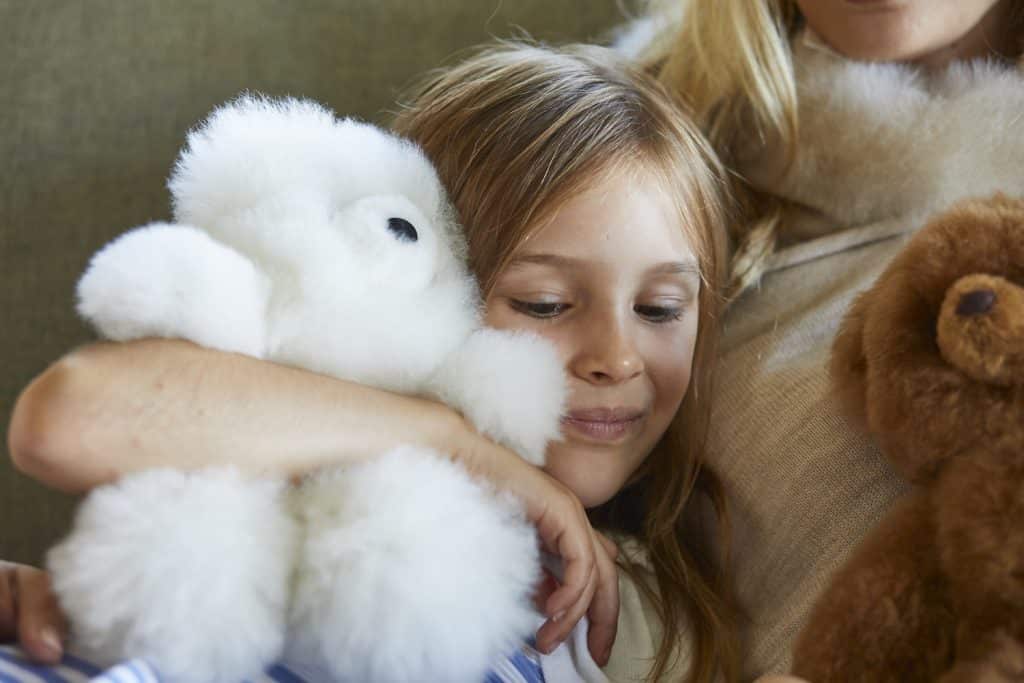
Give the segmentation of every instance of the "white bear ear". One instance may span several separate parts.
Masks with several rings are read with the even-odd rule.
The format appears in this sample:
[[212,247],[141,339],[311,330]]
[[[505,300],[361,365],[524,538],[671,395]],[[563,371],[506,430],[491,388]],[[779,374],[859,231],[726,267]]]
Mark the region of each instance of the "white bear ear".
[[283,196],[295,188],[311,190],[325,186],[337,163],[332,157],[332,146],[328,144],[337,131],[337,121],[331,111],[312,101],[292,99],[274,100],[248,94],[217,109],[202,124],[189,133],[186,146],[177,161],[168,184],[173,198],[174,212],[178,221],[209,228],[229,216],[251,207],[270,196]]

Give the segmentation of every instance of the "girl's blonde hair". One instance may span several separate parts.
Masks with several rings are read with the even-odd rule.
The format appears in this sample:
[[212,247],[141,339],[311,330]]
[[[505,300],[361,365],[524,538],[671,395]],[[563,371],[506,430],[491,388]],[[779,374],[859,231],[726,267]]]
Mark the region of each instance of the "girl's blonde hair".
[[[688,680],[710,682],[719,669],[731,681],[737,676],[738,649],[732,598],[722,573],[683,532],[682,512],[695,489],[708,494],[727,531],[721,486],[702,462],[720,297],[719,286],[724,275],[726,214],[723,171],[709,144],[661,86],[638,69],[626,65],[609,50],[592,46],[572,46],[557,50],[521,43],[500,43],[455,66],[432,74],[394,121],[394,130],[418,143],[435,165],[465,228],[470,265],[486,295],[514,251],[565,202],[603,175],[619,169],[649,172],[659,179],[676,205],[680,224],[701,266],[700,319],[691,384],[672,426],[628,487],[591,516],[596,524],[636,535],[647,547],[660,594],[648,593],[664,624],[664,635],[652,668],[652,679],[662,675],[673,660],[687,624],[694,627],[697,655]],[[639,577],[644,571],[623,558],[621,564]]]
[[[795,0],[651,0],[654,16],[666,17],[682,13],[681,24],[665,21],[675,28],[655,38],[642,58],[646,66],[658,72],[659,80],[687,101],[699,123],[728,167],[735,168],[735,147],[740,130],[754,130],[762,140],[778,146],[790,161],[795,157],[798,132],[797,88],[792,59],[792,40],[804,23]],[[739,177],[733,177],[734,193],[745,217],[734,224],[733,238],[736,246],[732,261],[727,297],[731,300],[759,280],[776,245],[784,205],[780,200],[755,191]],[[1014,21],[1024,27],[1024,2],[1016,2]]]

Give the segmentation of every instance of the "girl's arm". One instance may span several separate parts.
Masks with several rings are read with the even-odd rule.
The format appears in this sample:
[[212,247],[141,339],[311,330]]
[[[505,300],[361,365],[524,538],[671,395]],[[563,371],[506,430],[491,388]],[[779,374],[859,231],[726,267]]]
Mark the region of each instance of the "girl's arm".
[[618,610],[617,581],[613,563],[576,497],[564,486],[508,450],[477,434],[459,414],[439,403],[388,392],[239,355],[208,350],[186,342],[156,339],[120,344],[99,344],[78,349],[52,365],[23,391],[15,406],[8,435],[11,455],[19,469],[46,484],[70,492],[84,491],[134,471],[163,466],[191,469],[230,463],[254,474],[298,475],[323,465],[372,456],[404,443],[431,447],[460,461],[471,472],[520,497],[546,548],[561,557],[565,565],[564,584],[546,601],[546,614],[561,617],[546,623],[537,638],[543,650],[565,639],[584,612],[591,615],[591,648],[596,660],[603,661],[614,637]]
[[405,442],[447,450],[466,441],[469,429],[457,414],[438,403],[394,394],[239,355],[210,351],[182,341],[147,340],[122,344],[99,344],[76,350],[52,365],[24,390],[15,405],[9,432],[11,457],[22,471],[50,486],[69,492],[82,492],[131,472],[162,466],[194,468],[230,463],[254,474],[296,475],[341,459],[366,457]]

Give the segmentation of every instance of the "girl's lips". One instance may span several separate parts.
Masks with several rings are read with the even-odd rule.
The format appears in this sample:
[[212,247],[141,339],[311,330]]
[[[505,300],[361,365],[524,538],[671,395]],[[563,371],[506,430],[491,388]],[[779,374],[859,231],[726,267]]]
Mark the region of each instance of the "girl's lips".
[[634,432],[640,425],[645,413],[634,409],[620,408],[610,409],[604,408],[575,410],[570,412],[562,418],[562,424],[577,434],[591,440],[606,442],[612,442],[620,440]]

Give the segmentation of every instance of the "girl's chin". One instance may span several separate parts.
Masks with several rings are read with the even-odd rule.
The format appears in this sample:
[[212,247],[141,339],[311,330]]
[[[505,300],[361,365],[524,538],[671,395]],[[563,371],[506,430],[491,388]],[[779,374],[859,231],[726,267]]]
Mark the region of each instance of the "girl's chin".
[[584,458],[549,456],[545,471],[571,490],[586,509],[596,507],[608,501],[620,490],[625,480],[616,472],[602,472],[600,465],[591,458]]

